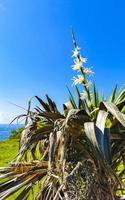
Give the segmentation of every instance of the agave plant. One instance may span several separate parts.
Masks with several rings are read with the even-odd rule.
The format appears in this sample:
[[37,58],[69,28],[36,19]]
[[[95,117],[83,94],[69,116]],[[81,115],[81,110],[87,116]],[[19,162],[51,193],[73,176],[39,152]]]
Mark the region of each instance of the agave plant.
[[[40,97],[35,96],[40,105],[35,107],[33,111],[31,109],[31,100],[29,103],[28,110],[26,116],[26,126],[21,136],[19,152],[16,159],[8,166],[0,169],[1,176],[0,193],[0,200],[7,199],[15,194],[13,199],[20,200],[27,199],[50,200],[114,200],[118,199],[125,194],[125,111],[125,88],[118,92],[117,85],[108,101],[104,96],[100,97],[96,89],[94,82],[91,85],[89,76],[93,75],[92,69],[83,67],[86,63],[87,59],[82,57],[74,36],[72,33],[74,47],[73,56],[75,57],[73,69],[81,73],[73,79],[77,96],[77,103],[69,89],[69,101],[63,105],[64,110],[63,114],[59,111],[54,101],[46,94],[47,102],[43,101]],[[83,85],[83,93],[81,93],[77,86],[79,84]],[[26,115],[22,115],[17,118],[21,117]]]

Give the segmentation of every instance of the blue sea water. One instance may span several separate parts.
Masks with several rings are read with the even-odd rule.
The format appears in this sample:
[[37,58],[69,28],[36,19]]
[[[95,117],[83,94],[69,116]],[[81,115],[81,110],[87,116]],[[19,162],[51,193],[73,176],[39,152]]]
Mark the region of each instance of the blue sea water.
[[12,130],[15,130],[21,127],[23,127],[23,125],[19,124],[0,124],[0,140],[4,140],[8,139],[10,135]]

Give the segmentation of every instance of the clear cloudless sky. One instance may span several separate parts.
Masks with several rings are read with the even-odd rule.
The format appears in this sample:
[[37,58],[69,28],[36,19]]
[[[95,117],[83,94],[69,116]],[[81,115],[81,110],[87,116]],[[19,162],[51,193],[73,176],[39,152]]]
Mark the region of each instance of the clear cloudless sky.
[[109,95],[112,90],[114,85],[118,83],[119,87],[123,86],[125,82],[125,0],[107,0],[43,0],[0,0],[0,123],[7,123],[15,116],[24,112],[24,111],[9,103],[9,101],[21,106],[26,107],[29,98],[34,95],[38,95],[44,98],[44,94],[48,93],[57,103],[61,109],[60,105],[68,99],[68,93],[66,89],[66,85],[71,86],[72,82],[71,80],[75,73],[71,68],[73,61],[71,56],[73,47],[71,37],[71,27],[74,28],[78,44],[82,49],[82,55],[88,58],[88,66],[92,65],[95,73],[94,77],[98,88],[100,92],[105,92],[107,96]]

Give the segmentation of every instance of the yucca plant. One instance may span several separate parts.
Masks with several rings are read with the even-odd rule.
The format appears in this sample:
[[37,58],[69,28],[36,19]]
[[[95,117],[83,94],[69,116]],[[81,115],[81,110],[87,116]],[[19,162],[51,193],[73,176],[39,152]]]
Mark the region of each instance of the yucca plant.
[[[85,68],[82,64],[86,64],[87,59],[82,57],[78,47],[73,32],[72,34],[74,47],[73,56],[75,58],[73,68],[80,73],[78,76],[73,78],[74,83],[77,96],[77,103],[69,89],[69,100],[67,103],[63,104],[64,112],[60,113],[54,101],[46,94],[47,102],[44,102],[40,97],[35,96],[41,106],[36,106],[32,112],[31,108],[31,100],[29,103],[27,114],[18,117],[26,116],[26,126],[21,136],[19,152],[17,158],[9,165],[11,166],[1,168],[0,200],[7,199],[16,193],[14,199],[18,200],[27,199],[50,200],[114,200],[118,199],[125,194],[125,111],[125,89],[118,91],[116,86],[108,102],[104,96],[100,97],[96,89],[94,82],[90,83],[88,77],[93,75],[93,71],[89,68]],[[81,93],[77,86],[79,84],[83,86],[83,93]]]

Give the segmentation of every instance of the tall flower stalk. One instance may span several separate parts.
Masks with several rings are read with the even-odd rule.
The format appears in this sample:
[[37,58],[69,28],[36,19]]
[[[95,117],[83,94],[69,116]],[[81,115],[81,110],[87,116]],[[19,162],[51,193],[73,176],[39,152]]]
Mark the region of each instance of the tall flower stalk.
[[74,80],[73,84],[75,85],[79,84],[83,84],[85,90],[85,94],[84,92],[86,98],[87,98],[89,105],[91,111],[92,108],[92,104],[91,99],[90,88],[92,84],[91,82],[87,80],[86,76],[89,75],[90,75],[90,76],[94,74],[94,73],[90,68],[86,68],[82,65],[87,63],[87,58],[85,58],[80,55],[80,50],[79,52],[80,48],[77,45],[74,34],[73,30],[72,33],[72,37],[74,46],[73,57],[75,58],[74,60],[74,64],[72,68],[72,69],[77,71],[81,73],[80,75],[77,75],[77,77],[73,77],[73,82]]

